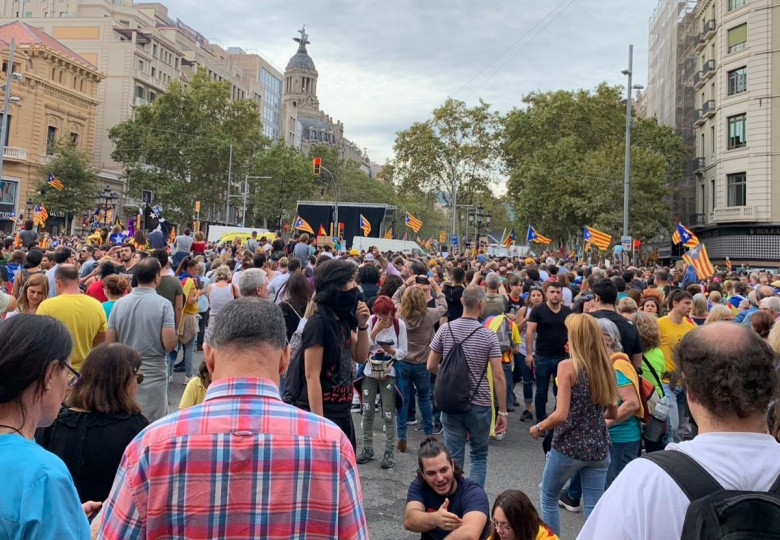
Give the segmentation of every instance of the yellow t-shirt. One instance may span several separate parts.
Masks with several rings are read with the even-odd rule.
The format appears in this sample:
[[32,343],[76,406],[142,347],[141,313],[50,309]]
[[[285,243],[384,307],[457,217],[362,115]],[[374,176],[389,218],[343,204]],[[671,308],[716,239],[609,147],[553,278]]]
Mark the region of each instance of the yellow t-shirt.
[[197,290],[195,290],[195,281],[191,278],[186,278],[183,284],[184,300],[184,305],[183,312],[187,314],[196,315],[198,314],[198,307],[197,302],[190,304],[187,303],[187,299],[189,298],[191,293],[193,294],[197,294]]
[[73,340],[73,350],[71,356],[71,362],[75,370],[79,370],[81,365],[92,349],[94,340],[98,333],[106,333],[107,321],[102,304],[98,300],[86,295],[64,294],[43,301],[35,314],[39,315],[48,315],[62,322],[67,328]]
[[[689,332],[695,328],[694,324],[685,317],[680,324],[674,323],[667,315],[658,319],[661,341],[660,347],[663,353],[665,362],[665,370],[669,372],[676,371],[676,366],[673,356],[673,352],[680,340]],[[668,378],[664,378],[664,381],[668,382]]]
[[[536,539],[534,540],[559,540],[559,537],[552,532],[548,527],[542,524],[539,528]],[[487,540],[499,540],[498,535],[491,535]]]
[[207,389],[203,384],[199,376],[194,376],[187,384],[180,400],[179,409],[185,409],[199,404],[204,401]]

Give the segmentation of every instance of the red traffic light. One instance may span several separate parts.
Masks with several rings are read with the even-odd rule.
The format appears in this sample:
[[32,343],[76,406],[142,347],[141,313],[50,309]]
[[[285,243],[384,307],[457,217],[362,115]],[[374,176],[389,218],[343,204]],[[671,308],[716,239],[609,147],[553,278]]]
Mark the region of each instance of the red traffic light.
[[319,176],[321,172],[321,159],[320,157],[317,157],[313,158],[313,173],[315,176]]

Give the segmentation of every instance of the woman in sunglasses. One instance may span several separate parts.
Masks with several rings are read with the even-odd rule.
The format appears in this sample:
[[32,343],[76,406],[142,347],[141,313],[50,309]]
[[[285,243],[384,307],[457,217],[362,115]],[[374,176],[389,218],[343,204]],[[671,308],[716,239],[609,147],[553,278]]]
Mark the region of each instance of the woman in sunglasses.
[[72,476],[81,501],[95,500],[102,501],[107,498],[123,453],[128,444],[149,422],[142,414],[134,398],[138,384],[144,379],[139,370],[141,363],[138,353],[129,347],[118,343],[100,345],[92,350],[82,365],[80,374],[72,370],[69,374],[70,390],[54,423],[39,435],[38,442],[65,462]]
[[37,445],[33,439],[36,428],[49,426],[53,422],[68,387],[72,346],[72,339],[64,325],[51,317],[26,314],[20,314],[0,324],[0,467],[3,482],[0,509],[2,536],[6,538],[50,538],[89,539],[90,535],[87,515],[97,511],[102,504],[92,501],[81,504],[70,474],[61,459]]

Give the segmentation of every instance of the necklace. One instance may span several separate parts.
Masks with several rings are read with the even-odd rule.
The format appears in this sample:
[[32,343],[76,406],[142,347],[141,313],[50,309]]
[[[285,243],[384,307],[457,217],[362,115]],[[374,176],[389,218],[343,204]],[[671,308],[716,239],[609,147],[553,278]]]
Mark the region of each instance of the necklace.
[[1,424],[0,423],[0,428],[4,428],[9,429],[14,431],[21,436],[24,437],[24,436],[20,430],[15,427],[9,425]]

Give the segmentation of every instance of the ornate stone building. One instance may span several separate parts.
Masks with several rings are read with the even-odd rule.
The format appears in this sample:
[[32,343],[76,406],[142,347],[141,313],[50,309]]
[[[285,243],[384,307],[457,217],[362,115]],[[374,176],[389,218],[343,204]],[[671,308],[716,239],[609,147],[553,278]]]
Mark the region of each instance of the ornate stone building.
[[[8,65],[11,39],[15,40],[15,47],[12,73],[20,73],[21,80],[12,80],[8,125],[3,154],[3,173],[0,182],[0,230],[11,231],[13,226],[12,218],[25,218],[29,215],[28,199],[35,203],[34,188],[44,172],[49,159],[51,143],[56,139],[67,137],[74,141],[78,147],[88,152],[92,150],[96,136],[98,96],[99,85],[105,76],[90,62],[51,36],[23,22],[17,21],[0,26],[0,56],[2,60],[2,84],[8,80]],[[48,224],[56,225],[58,216],[52,216]]]
[[341,159],[354,161],[360,164],[361,168],[368,175],[370,171],[370,161],[367,155],[354,143],[344,137],[344,126],[342,122],[334,120],[321,109],[317,94],[318,74],[313,60],[308,54],[306,46],[310,43],[304,26],[299,32],[301,37],[293,38],[299,45],[297,51],[290,59],[285,69],[284,78],[283,108],[297,111],[297,120],[290,114],[285,119],[285,131],[296,133],[296,141],[300,141],[299,148],[306,153],[313,145],[322,144],[337,148]]

